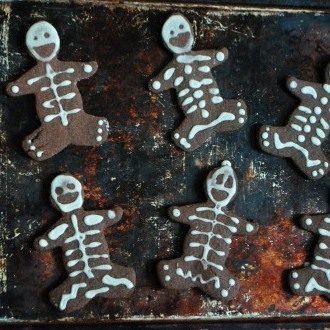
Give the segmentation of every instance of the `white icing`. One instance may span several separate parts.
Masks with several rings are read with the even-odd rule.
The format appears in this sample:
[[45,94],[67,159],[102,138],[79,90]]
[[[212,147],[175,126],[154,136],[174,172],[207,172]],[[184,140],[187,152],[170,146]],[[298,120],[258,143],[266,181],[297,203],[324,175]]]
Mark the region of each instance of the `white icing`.
[[310,116],[309,119],[310,123],[314,124],[315,122],[316,124],[316,117],[314,116]]
[[296,124],[292,124],[290,125],[291,127],[292,128],[297,131],[302,131],[302,127]]
[[108,210],[108,215],[109,219],[113,219],[117,216],[116,215],[115,211],[111,210]]
[[[81,183],[76,179],[73,177],[69,175],[59,175],[52,181],[51,186],[51,196],[53,200],[62,212],[67,213],[65,212],[70,212],[76,209],[81,208],[83,204],[82,189]],[[58,194],[56,192],[56,188],[59,188],[63,189],[63,194],[72,193],[78,193],[78,194],[77,198],[73,201],[69,203],[65,204],[59,202],[57,198]],[[74,185],[74,189],[72,190],[67,187],[68,184],[72,184]]]
[[161,86],[161,83],[158,81],[154,81],[152,84],[152,86],[155,90],[159,90]]
[[[184,53],[190,51],[194,42],[193,32],[189,22],[184,16],[179,14],[176,14],[169,17],[164,24],[162,30],[162,36],[163,40],[166,45],[173,53],[178,54]],[[188,34],[188,38],[186,44],[181,46],[175,46],[171,43],[171,39],[179,37],[182,34]]]
[[178,87],[176,86],[178,86],[183,82],[184,78],[181,76],[180,76],[176,78],[174,82],[174,86]]
[[48,233],[48,235],[49,239],[53,240],[57,240],[58,238],[64,234],[68,227],[68,225],[64,223],[64,224],[59,225],[57,226]]
[[301,90],[302,93],[306,95],[310,95],[315,99],[317,99],[317,93],[316,91],[313,87],[309,86],[304,86]]
[[303,135],[299,135],[298,137],[298,141],[302,143],[305,141],[305,136]]
[[124,285],[125,286],[129,289],[131,289],[135,286],[134,285],[129,279],[125,278],[115,278],[107,274],[102,278],[102,282],[107,285],[112,286]]
[[72,285],[70,293],[66,294],[63,294],[61,298],[60,304],[59,306],[60,310],[65,310],[67,306],[68,301],[73,300],[77,298],[78,291],[79,289],[87,287],[87,284],[85,283],[76,283]]
[[209,85],[213,83],[213,79],[207,78],[205,78],[199,81],[194,79],[189,80],[189,86],[192,88],[197,89],[204,85]]
[[204,118],[208,118],[209,116],[209,112],[207,110],[203,109],[202,110],[202,117]]
[[85,216],[83,220],[86,225],[91,226],[98,224],[102,222],[104,218],[102,216],[94,214],[89,215]]
[[200,108],[204,108],[206,105],[206,101],[204,100],[200,100],[202,101],[199,101],[198,105]]
[[20,89],[18,86],[14,85],[11,87],[11,91],[16,94],[17,93],[21,90]]
[[48,245],[48,244],[47,240],[43,239],[40,239],[39,242],[39,246],[42,247],[47,247]]
[[306,123],[307,121],[307,119],[305,117],[297,115],[298,116],[295,116],[296,119],[302,122]]
[[199,97],[200,99],[203,95],[204,94],[202,90],[196,90],[195,92],[194,90],[193,96],[198,99]]
[[192,66],[188,64],[189,65],[185,65],[184,70],[185,73],[187,74],[191,74],[192,72]]
[[190,64],[196,61],[199,62],[203,61],[207,61],[211,60],[211,58],[210,56],[202,55],[191,55],[186,54],[182,55],[178,55],[176,59],[178,63]]
[[[219,90],[218,88],[211,88],[210,87],[209,92],[214,95],[218,95],[220,91]],[[238,106],[240,106],[239,104]]]
[[174,208],[172,212],[173,216],[178,217],[182,214],[181,213],[180,210],[175,208],[175,210]]
[[223,100],[223,98],[219,96],[214,96],[213,98],[212,96],[211,102],[215,104],[218,104],[222,102]]
[[164,265],[163,268],[165,270],[169,270],[169,265]]
[[293,89],[295,89],[297,86],[297,82],[295,81],[291,81],[290,83],[290,87]]
[[293,148],[301,153],[305,158],[307,167],[311,167],[319,165],[321,162],[321,161],[317,159],[315,160],[310,159],[309,156],[309,151],[303,147],[293,142],[289,141],[285,143],[281,142],[280,138],[278,133],[275,133],[274,136],[274,142],[276,149],[280,150],[286,148]]
[[328,102],[328,98],[326,97],[322,97],[321,100],[320,100],[323,105],[326,105]]
[[[77,216],[72,213],[71,218],[72,227],[74,231],[73,235],[65,239],[64,243],[68,244],[75,241],[78,245],[77,249],[80,253],[77,259],[68,260],[67,267],[72,267],[81,262],[83,263],[83,269],[71,272],[69,275],[70,277],[74,277],[82,273],[83,273],[89,278],[93,278],[94,276],[93,270],[104,269],[103,267],[101,268],[92,267],[88,264],[90,259],[107,259],[107,263],[109,260],[109,254],[103,254],[100,255],[96,254],[89,254],[85,249],[90,248],[96,247],[101,245],[97,244],[90,245],[84,243],[85,238],[88,236],[98,236],[101,230],[88,230],[84,232],[79,229]],[[111,267],[108,263],[103,266],[109,267],[105,269],[111,269]],[[98,264],[97,267],[99,267],[103,264]]]
[[207,124],[202,124],[193,126],[190,131],[188,135],[188,136],[190,140],[194,138],[196,134],[202,131],[215,126],[223,122],[228,121],[232,121],[235,119],[235,115],[231,113],[226,112],[222,112],[216,119]]
[[311,137],[311,140],[312,144],[317,145],[315,146],[320,146],[321,145],[321,141],[316,137],[312,136],[314,137]]
[[107,287],[102,287],[102,288],[90,290],[85,293],[85,297],[88,299],[91,299],[95,297],[96,295],[104,293],[109,291],[109,288]]
[[320,115],[322,111],[322,109],[321,108],[317,106],[317,107],[314,108],[314,112],[316,115]]
[[[41,21],[32,25],[29,29],[26,35],[26,45],[28,49],[31,54],[36,60],[44,62],[48,62],[52,60],[57,54],[59,50],[60,46],[60,40],[57,32],[55,28],[49,23],[45,21]],[[48,56],[39,55],[38,48],[45,46],[54,47]]]
[[170,68],[166,70],[164,74],[164,80],[169,80],[173,75],[175,71],[175,68]]
[[299,107],[298,105],[298,109],[303,112],[307,114],[311,114],[312,112],[312,110],[305,106],[300,105]]
[[188,114],[193,112],[197,110],[198,106],[197,108],[197,105],[194,105],[192,106],[188,109],[186,113],[188,113]]
[[182,97],[189,93],[190,90],[187,88],[182,90],[178,93],[179,98],[180,97]]
[[51,90],[54,97],[43,102],[42,106],[47,109],[44,110],[51,109],[57,107],[59,111],[57,114],[48,115],[44,117],[44,122],[49,122],[59,117],[63,126],[68,126],[68,116],[76,113],[82,110],[80,108],[70,109],[71,110],[65,109],[62,103],[63,100],[69,100],[73,99],[76,95],[76,93],[72,92],[60,96],[58,93],[58,87],[66,86],[69,85],[69,80],[60,81],[59,83],[55,83],[54,80],[55,77],[63,73],[74,73],[74,68],[69,68],[63,71],[56,72],[49,63],[46,63],[45,68],[45,75],[32,78],[27,81],[28,85],[32,85],[42,79],[47,78],[47,83],[50,85],[43,86],[41,89],[42,91]]
[[206,66],[197,67],[199,68],[197,70],[201,72],[207,73],[210,72],[210,67],[206,65]]
[[189,97],[187,98],[182,102],[182,106],[185,106],[193,102],[194,98],[193,100],[193,97]]
[[176,274],[186,279],[189,278],[190,278],[192,282],[194,282],[198,281],[202,284],[207,284],[214,281],[214,287],[217,289],[221,288],[220,287],[220,278],[216,276],[210,278],[206,280],[204,279],[202,274],[193,275],[191,271],[190,270],[186,273],[185,274],[181,268],[177,268],[176,270]]
[[181,138],[180,140],[180,144],[187,149],[188,149],[192,146],[191,145],[187,140],[186,138]]
[[314,277],[311,277],[307,284],[305,288],[305,292],[310,292],[314,291],[314,289],[322,292],[330,294],[330,290],[320,285]]
[[92,71],[93,69],[91,65],[87,64],[84,64],[83,67],[84,72],[87,73],[93,72]]
[[330,84],[324,84],[323,86],[324,90],[328,93],[330,93]]
[[303,129],[304,131],[305,132],[307,133],[311,132],[311,126],[307,124],[308,125],[305,125]]
[[223,52],[217,52],[216,57],[217,60],[221,62],[225,59],[225,56]]

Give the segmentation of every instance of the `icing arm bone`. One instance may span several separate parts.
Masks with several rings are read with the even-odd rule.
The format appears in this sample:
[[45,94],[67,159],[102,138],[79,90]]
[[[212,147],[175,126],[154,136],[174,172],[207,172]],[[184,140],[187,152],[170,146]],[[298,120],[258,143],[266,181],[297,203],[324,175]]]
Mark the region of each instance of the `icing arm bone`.
[[238,234],[251,235],[257,232],[258,230],[258,225],[255,224],[250,222],[243,218],[239,217],[234,217],[228,216],[236,225],[237,231],[236,233]]
[[228,49],[224,47],[222,49],[218,50],[211,50],[195,51],[196,56],[197,55],[204,56],[207,54],[210,58],[209,60],[205,60],[204,59],[203,64],[205,67],[207,66],[211,68],[217,66],[222,63],[228,59]]
[[37,86],[33,84],[29,84],[28,81],[31,77],[31,76],[35,76],[35,68],[32,68],[24,74],[14,81],[11,82],[7,84],[6,88],[6,92],[11,96],[20,96],[30,94],[32,94],[38,91]]
[[106,210],[98,210],[96,216],[95,211],[87,211],[84,220],[88,222],[89,220],[87,219],[92,219],[89,221],[93,221],[93,217],[98,217],[99,220],[94,220],[98,225],[99,223],[101,228],[111,226],[120,220],[121,220],[123,213],[123,208],[117,206],[112,209]]
[[151,91],[155,93],[160,93],[164,91],[174,87],[174,84],[176,76],[175,71],[176,71],[173,61],[172,61],[156,76],[150,80],[148,85],[150,90]]
[[66,235],[69,230],[69,228],[68,224],[64,223],[62,219],[61,219],[49,230],[44,234],[37,238],[34,243],[36,249],[43,250],[47,250],[52,249],[56,247],[62,246],[66,237]]
[[66,62],[66,64],[67,66],[75,68],[75,75],[80,79],[84,79],[90,77],[95,74],[98,68],[97,62],[93,61],[89,62]]

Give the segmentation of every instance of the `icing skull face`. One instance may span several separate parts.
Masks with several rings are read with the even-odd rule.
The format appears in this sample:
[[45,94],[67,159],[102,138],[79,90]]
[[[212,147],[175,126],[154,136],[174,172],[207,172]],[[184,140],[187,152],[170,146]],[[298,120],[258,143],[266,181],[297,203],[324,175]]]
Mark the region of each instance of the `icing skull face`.
[[193,31],[191,26],[189,22],[183,15],[176,14],[169,17],[163,26],[162,31],[162,37],[167,47],[174,53],[179,54],[191,51],[194,42]]
[[220,168],[213,173],[207,180],[207,193],[210,199],[220,208],[226,206],[234,196],[236,194],[237,184],[233,170],[229,161],[225,161]]
[[39,61],[46,62],[51,61],[57,54],[59,50],[60,44],[60,40],[57,32],[55,28],[49,23],[44,21],[40,21],[32,25],[28,31],[26,35],[26,45],[29,51],[34,58]]
[[74,210],[82,207],[83,203],[82,185],[78,180],[73,177],[69,175],[59,175],[52,181],[51,188],[51,195],[54,202],[59,209],[63,212],[70,212]]

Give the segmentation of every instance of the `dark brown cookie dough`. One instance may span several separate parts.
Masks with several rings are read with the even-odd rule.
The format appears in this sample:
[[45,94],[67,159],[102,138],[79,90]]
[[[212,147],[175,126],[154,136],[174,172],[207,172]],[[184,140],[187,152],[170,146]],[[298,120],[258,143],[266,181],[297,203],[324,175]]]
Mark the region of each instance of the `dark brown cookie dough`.
[[308,296],[320,294],[326,296],[330,301],[330,214],[304,216],[300,221],[301,226],[308,231],[317,234],[319,237],[317,244],[314,251],[314,256],[312,262],[305,267],[291,271],[289,277],[290,289],[296,294],[303,296]]
[[226,48],[219,50],[212,50],[192,51],[192,47],[194,42],[193,29],[188,20],[182,14],[174,14],[168,18],[163,27],[162,32],[162,37],[164,42],[167,47],[174,55],[174,59],[154,78],[149,82],[149,88],[152,92],[159,93],[165,90],[172,88],[176,90],[180,106],[184,112],[186,117],[180,126],[173,132],[172,136],[175,144],[182,149],[188,151],[192,151],[200,146],[215,132],[233,131],[239,128],[246,122],[247,116],[246,106],[243,100],[226,100],[221,97],[219,88],[211,72],[212,68],[220,64],[226,60],[228,56],[228,52]]
[[53,227],[35,241],[35,248],[42,250],[48,250],[57,247],[61,247],[63,251],[63,261],[69,277],[49,294],[51,302],[62,311],[70,312],[81,308],[96,296],[111,298],[125,297],[133,292],[136,280],[134,269],[117,265],[110,260],[108,246],[103,231],[107,226],[111,226],[121,219],[123,212],[122,208],[118,207],[108,210],[84,211],[83,206],[83,193],[81,183],[68,173],[56,177],[51,183],[51,200],[53,205],[62,212],[63,216]]
[[286,126],[281,127],[263,126],[260,133],[259,140],[260,146],[266,152],[278,156],[291,158],[296,165],[305,175],[311,179],[318,179],[323,177],[329,171],[329,162],[321,148],[323,141],[327,139],[329,133],[330,117],[330,65],[327,66],[326,73],[326,81],[324,84],[312,83],[291,77],[288,80],[287,85],[291,92],[301,99],[301,103],[292,113]]
[[77,82],[93,75],[97,69],[97,62],[65,62],[57,60],[57,55],[60,45],[60,40],[56,30],[49,22],[41,21],[31,26],[26,35],[26,44],[30,53],[37,61],[37,65],[31,69],[15,81],[7,85],[7,93],[12,96],[19,96],[27,94],[35,94],[36,100],[36,110],[41,123],[39,128],[25,138],[22,144],[23,148],[31,158],[41,161],[49,158],[56,154],[70,144],[92,146],[98,146],[107,140],[109,125],[107,119],[90,115],[84,112],[81,96],[77,86]]
[[157,267],[160,281],[164,287],[173,288],[180,290],[197,287],[212,297],[219,300],[230,300],[235,296],[239,288],[238,280],[232,276],[226,268],[225,263],[228,256],[233,235],[254,234],[257,230],[257,226],[249,222],[242,218],[236,217],[227,212],[226,207],[236,194],[237,186],[237,179],[229,161],[224,161],[221,167],[210,172],[206,181],[206,192],[209,199],[204,203],[171,207],[169,213],[171,218],[176,221],[189,225],[190,229],[185,239],[183,256],[173,260],[165,260],[160,262]]

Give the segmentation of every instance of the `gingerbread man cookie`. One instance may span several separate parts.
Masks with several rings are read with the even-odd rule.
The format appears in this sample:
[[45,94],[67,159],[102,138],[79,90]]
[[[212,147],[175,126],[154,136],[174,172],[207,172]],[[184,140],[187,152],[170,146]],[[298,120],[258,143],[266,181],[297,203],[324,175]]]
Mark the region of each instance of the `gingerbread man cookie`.
[[319,239],[316,247],[314,251],[314,257],[312,263],[303,268],[291,271],[289,277],[289,281],[292,292],[296,294],[304,296],[317,295],[317,294],[324,295],[330,300],[330,214],[305,216],[301,219],[300,223],[303,228],[311,232],[319,235]]
[[174,55],[174,59],[154,78],[149,82],[149,88],[152,92],[159,93],[165,90],[172,88],[176,90],[180,106],[184,112],[186,117],[180,126],[172,134],[175,144],[182,149],[188,151],[192,151],[202,145],[211,136],[214,131],[219,132],[230,131],[238,129],[246,122],[247,116],[246,106],[243,100],[225,100],[221,97],[219,89],[210,69],[224,62],[228,56],[228,52],[226,48],[219,50],[212,50],[192,51],[192,47],[194,42],[193,29],[188,20],[182,14],[174,14],[167,19],[162,29],[162,37],[164,42],[167,47]]
[[60,47],[60,40],[56,30],[49,22],[41,21],[32,25],[26,35],[26,45],[30,53],[37,61],[37,65],[32,68],[18,79],[7,86],[7,93],[12,96],[19,96],[27,94],[35,94],[36,100],[36,110],[41,122],[41,126],[25,138],[22,144],[24,150],[35,160],[45,160],[56,154],[70,144],[89,146],[98,146],[107,140],[109,125],[107,119],[90,115],[84,112],[82,99],[76,83],[80,80],[92,76],[97,70],[97,62],[65,62],[57,60],[57,54]]
[[135,286],[135,273],[133,269],[117,265],[110,261],[108,247],[103,231],[107,226],[111,226],[121,219],[124,211],[119,206],[109,210],[86,211],[82,208],[84,199],[81,183],[71,175],[65,174],[56,177],[51,184],[51,200],[53,205],[63,213],[62,218],[56,222],[54,226],[43,235],[35,240],[35,248],[45,250],[61,247],[63,251],[63,258],[68,277],[64,282],[50,293],[50,298],[53,304],[63,311],[69,312],[81,308],[96,296],[111,298],[125,297],[131,293]]
[[158,265],[158,274],[162,285],[169,288],[182,289],[187,289],[193,287],[197,287],[214,298],[220,300],[229,300],[234,297],[238,290],[238,280],[232,276],[226,268],[225,263],[228,256],[233,235],[245,234],[249,235],[257,232],[257,226],[249,222],[242,218],[231,215],[225,208],[234,197],[237,189],[237,178],[229,161],[224,161],[221,167],[210,172],[206,181],[206,192],[209,199],[204,203],[182,206],[171,207],[169,213],[171,218],[176,221],[189,225],[190,229],[184,244],[184,254],[182,257],[172,260],[161,261]]
[[329,163],[327,158],[321,148],[322,144],[327,138],[329,134],[330,116],[330,65],[328,65],[326,71],[326,81],[324,84],[312,83],[305,81],[299,80],[293,77],[289,78],[287,85],[291,92],[301,99],[301,104],[293,112],[286,126],[280,127],[262,126],[260,136],[260,146],[264,151],[277,156],[291,158],[301,171],[311,179],[318,179],[323,177],[329,170]]

